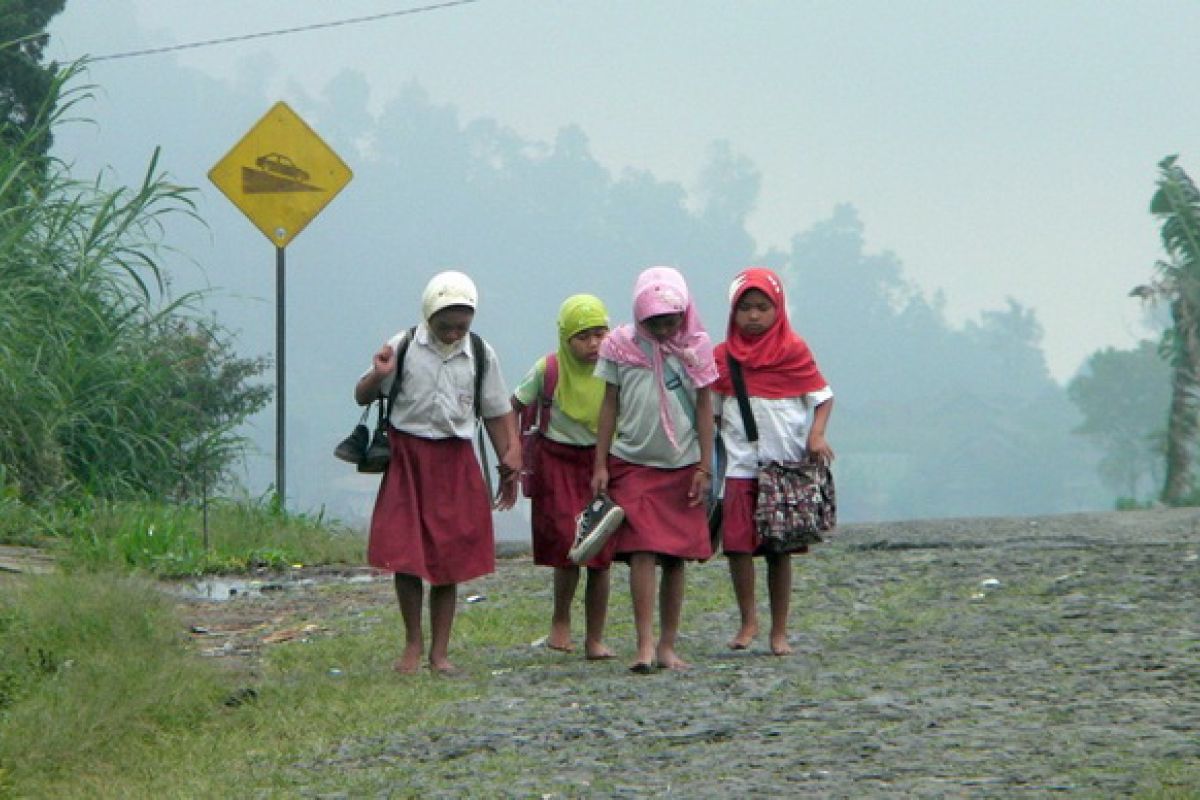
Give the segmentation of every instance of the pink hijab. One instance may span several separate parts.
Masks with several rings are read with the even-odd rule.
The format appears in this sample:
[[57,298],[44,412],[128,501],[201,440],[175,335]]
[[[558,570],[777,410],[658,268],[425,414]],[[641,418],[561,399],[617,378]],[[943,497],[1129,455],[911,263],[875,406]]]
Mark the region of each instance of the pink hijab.
[[[601,344],[600,356],[610,361],[629,366],[651,369],[656,377],[659,393],[660,419],[672,444],[677,444],[668,410],[663,363],[665,355],[676,356],[697,388],[708,386],[717,379],[718,373],[713,357],[712,343],[700,320],[683,276],[671,267],[652,267],[642,272],[635,283],[633,298],[635,324],[625,324],[612,331]],[[644,325],[645,320],[655,315],[683,314],[682,326],[674,335],[665,341],[658,341]]]

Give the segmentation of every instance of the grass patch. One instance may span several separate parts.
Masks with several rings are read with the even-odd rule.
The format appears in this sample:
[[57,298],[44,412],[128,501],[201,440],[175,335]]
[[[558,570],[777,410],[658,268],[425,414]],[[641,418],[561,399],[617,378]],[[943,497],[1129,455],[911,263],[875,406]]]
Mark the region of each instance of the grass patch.
[[70,504],[26,504],[11,499],[0,504],[0,543],[46,546],[56,550],[63,567],[69,571],[135,571],[159,577],[179,577],[221,572],[238,572],[261,567],[276,569],[296,564],[361,563],[365,546],[363,535],[327,521],[321,516],[283,512],[269,503],[220,501],[209,503],[206,546],[203,508],[146,501],[114,501],[90,499]]
[[[387,624],[364,625],[361,615],[321,620],[326,634],[273,646],[253,687],[245,687],[237,675],[189,651],[183,627],[166,599],[145,580],[100,573],[70,576],[29,577],[0,598],[0,796],[151,797],[249,795],[292,796],[323,771],[296,767],[335,757],[340,743],[353,739],[357,757],[370,756],[371,741],[383,743],[411,726],[446,725],[445,703],[476,697],[487,688],[474,680],[446,680],[427,675],[401,679],[390,671],[401,637],[397,611],[389,608]],[[452,655],[470,676],[495,665],[495,646],[534,639],[546,624],[543,601],[514,592],[505,596],[502,612],[467,605],[455,625]],[[252,699],[230,706],[225,702],[247,688],[255,689]],[[341,787],[347,778],[331,765]]]

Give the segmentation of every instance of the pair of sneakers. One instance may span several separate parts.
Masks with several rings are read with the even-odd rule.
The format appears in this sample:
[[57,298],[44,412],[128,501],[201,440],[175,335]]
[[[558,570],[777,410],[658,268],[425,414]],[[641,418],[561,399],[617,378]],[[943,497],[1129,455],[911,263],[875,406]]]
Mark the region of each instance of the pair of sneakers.
[[602,495],[593,500],[576,519],[576,534],[574,542],[568,553],[568,557],[574,564],[583,564],[595,558],[623,521],[625,516],[623,509],[606,496]]

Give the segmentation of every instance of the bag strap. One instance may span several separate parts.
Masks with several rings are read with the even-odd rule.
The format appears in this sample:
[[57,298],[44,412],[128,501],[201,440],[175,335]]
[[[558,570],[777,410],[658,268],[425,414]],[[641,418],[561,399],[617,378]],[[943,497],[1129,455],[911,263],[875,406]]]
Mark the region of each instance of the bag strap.
[[408,348],[415,335],[417,327],[413,326],[408,330],[407,334],[398,345],[396,356],[396,365],[392,384],[384,402],[380,406],[380,421],[390,419],[392,408],[399,393],[403,375],[403,365]]
[[[678,385],[672,391],[680,401],[685,413],[694,428],[696,424],[696,403],[695,396],[686,389],[683,378],[668,360],[669,356],[662,357],[664,385],[669,382],[669,378],[673,378]],[[650,359],[654,357],[648,348],[653,346],[642,340],[638,340],[643,353]]]
[[[474,409],[477,423],[482,420],[482,414],[481,403],[483,382],[488,363],[485,342],[476,332],[470,331],[470,337],[475,370],[474,379]],[[484,433],[484,425],[476,424],[476,430],[477,448],[481,459],[481,466],[487,486],[488,498],[494,497],[496,492],[491,475]]]
[[[475,363],[474,386],[474,395],[473,400],[476,418],[481,416],[481,407],[482,387],[487,365],[487,356],[484,341],[479,335],[472,331],[470,335],[472,351]],[[414,338],[417,327],[413,325],[398,346],[396,357],[397,362],[392,384],[384,405],[381,409],[383,419],[390,418],[390,412],[400,391],[402,380],[404,359],[410,343]]]
[[741,364],[726,351],[726,357],[731,379],[734,387],[737,401],[747,438],[752,443],[757,444],[758,436],[758,431],[755,419],[750,405],[743,374]]
[[475,332],[471,330],[470,335],[473,356],[475,364],[474,385],[474,395],[473,400],[476,419],[482,418],[481,402],[483,381],[487,367],[487,354],[484,340]]
[[554,393],[557,387],[559,367],[556,352],[546,355],[541,388],[539,393],[537,415],[537,426],[540,433],[544,435],[548,427]]

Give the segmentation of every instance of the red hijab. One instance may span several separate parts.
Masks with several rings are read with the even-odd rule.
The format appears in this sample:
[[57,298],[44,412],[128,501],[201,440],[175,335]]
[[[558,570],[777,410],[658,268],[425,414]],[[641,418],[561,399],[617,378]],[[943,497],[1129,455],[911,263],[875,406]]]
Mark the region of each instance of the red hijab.
[[[711,389],[726,396],[734,396],[735,392],[729,372],[727,353],[741,364],[748,395],[772,399],[796,397],[824,388],[827,384],[820,372],[806,342],[792,330],[788,318],[782,282],[777,274],[767,268],[749,267],[737,275],[730,288],[730,310],[726,341],[716,347],[714,356],[720,374]],[[752,336],[742,332],[735,323],[737,304],[749,289],[757,289],[764,293],[776,307],[776,317],[770,328],[761,334]]]

